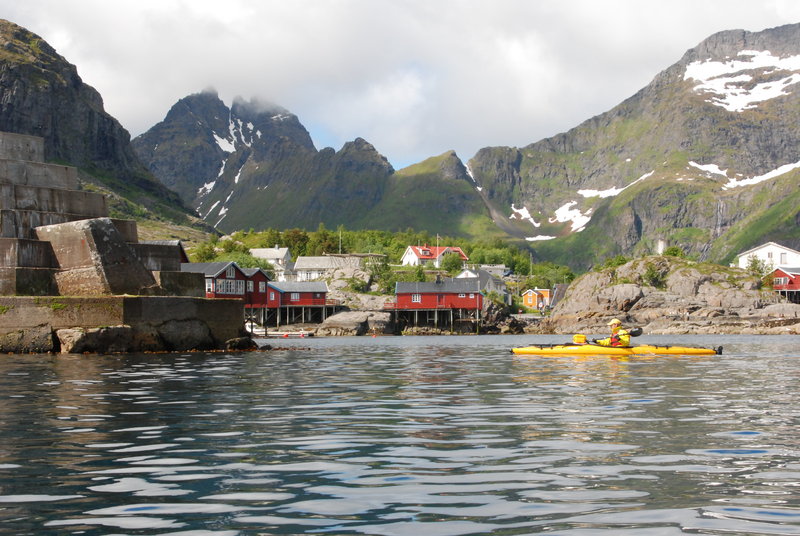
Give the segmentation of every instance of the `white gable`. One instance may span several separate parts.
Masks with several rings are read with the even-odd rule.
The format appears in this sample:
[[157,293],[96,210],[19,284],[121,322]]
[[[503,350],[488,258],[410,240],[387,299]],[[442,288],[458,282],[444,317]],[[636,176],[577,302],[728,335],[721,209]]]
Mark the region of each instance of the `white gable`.
[[775,268],[779,266],[800,266],[800,252],[773,242],[769,242],[762,245],[739,254],[737,257],[737,266],[743,269],[747,268],[750,257],[756,257],[770,267]]

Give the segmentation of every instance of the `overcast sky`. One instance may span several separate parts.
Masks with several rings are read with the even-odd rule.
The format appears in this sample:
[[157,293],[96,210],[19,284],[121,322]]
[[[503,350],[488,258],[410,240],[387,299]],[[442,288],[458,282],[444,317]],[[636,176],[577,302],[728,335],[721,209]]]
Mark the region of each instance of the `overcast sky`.
[[101,93],[107,110],[135,137],[155,125],[178,99],[212,86],[229,106],[235,96],[271,101],[296,114],[310,133],[318,149],[329,146],[339,150],[345,142],[361,137],[372,143],[397,169],[454,148],[465,163],[482,147],[499,145],[522,146],[567,130],[631,96],[703,39],[719,31],[731,29],[759,30],[800,21],[800,2],[793,0],[129,0],[0,0],[0,15],[38,34],[76,67],[83,80]]

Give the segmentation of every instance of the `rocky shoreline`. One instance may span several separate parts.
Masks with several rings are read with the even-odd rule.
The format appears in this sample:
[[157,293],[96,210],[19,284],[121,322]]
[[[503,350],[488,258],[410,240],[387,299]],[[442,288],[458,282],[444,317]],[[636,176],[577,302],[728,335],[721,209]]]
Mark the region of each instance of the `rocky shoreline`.
[[[571,284],[564,299],[543,319],[529,319],[492,306],[485,310],[480,334],[541,334],[606,333],[608,319],[619,318],[625,325],[641,327],[646,334],[739,334],[800,335],[800,304],[789,303],[769,289],[762,288],[760,280],[743,270],[667,256],[650,256],[634,260],[620,266],[585,274]],[[353,310],[333,315],[312,330],[320,336],[384,334],[397,334],[390,321],[389,313],[379,311]],[[420,327],[403,332],[408,335],[450,334],[443,330]],[[358,299],[350,297],[350,302],[359,303]]]

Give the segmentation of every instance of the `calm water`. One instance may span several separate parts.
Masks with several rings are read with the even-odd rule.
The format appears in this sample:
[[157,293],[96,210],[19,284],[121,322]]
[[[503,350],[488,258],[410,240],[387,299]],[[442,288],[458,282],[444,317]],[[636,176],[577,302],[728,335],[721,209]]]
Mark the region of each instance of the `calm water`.
[[[686,337],[683,343],[725,346],[724,355],[704,357],[524,357],[511,355],[508,348],[534,342],[560,342],[565,336],[468,336],[305,339],[271,341],[282,348],[269,353],[95,356],[0,356],[0,534],[118,534],[201,535],[288,534],[437,536],[477,534],[510,535],[542,533],[568,535],[800,534],[800,337]],[[642,337],[643,342],[676,343],[676,337]]]

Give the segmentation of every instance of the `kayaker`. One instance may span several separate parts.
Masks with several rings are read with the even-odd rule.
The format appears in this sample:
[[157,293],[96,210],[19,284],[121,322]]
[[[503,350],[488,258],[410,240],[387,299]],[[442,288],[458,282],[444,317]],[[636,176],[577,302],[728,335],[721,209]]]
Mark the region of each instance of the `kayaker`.
[[611,336],[605,339],[593,340],[594,343],[604,346],[611,346],[615,347],[622,346],[629,346],[630,340],[630,334],[626,329],[622,328],[622,324],[620,320],[616,318],[614,318],[606,324],[611,328]]

